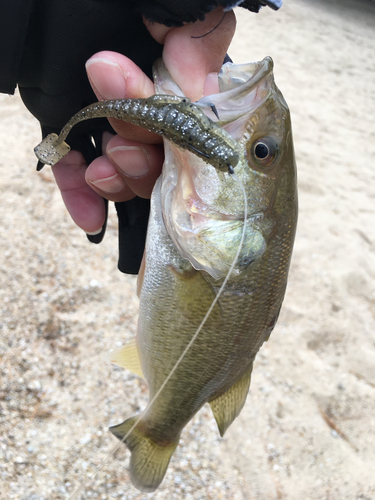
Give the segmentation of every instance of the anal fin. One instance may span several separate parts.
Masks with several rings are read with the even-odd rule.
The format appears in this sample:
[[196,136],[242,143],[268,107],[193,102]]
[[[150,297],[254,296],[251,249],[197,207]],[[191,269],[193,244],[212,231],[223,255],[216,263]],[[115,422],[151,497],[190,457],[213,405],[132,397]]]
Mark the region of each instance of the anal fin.
[[134,373],[142,378],[145,378],[142,371],[141,364],[136,343],[135,339],[119,349],[111,352],[105,356],[106,360],[119,366],[125,368]]
[[250,383],[253,364],[252,361],[248,369],[242,377],[222,395],[208,402],[209,403],[219,429],[220,434],[222,437],[228,428],[241,411],[246,400],[250,384]]

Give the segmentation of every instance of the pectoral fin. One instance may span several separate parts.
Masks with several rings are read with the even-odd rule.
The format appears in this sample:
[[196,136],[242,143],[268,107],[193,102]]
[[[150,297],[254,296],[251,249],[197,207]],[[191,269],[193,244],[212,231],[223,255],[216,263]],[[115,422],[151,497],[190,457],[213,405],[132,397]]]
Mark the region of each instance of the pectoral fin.
[[243,407],[247,396],[250,384],[252,368],[253,363],[251,363],[250,367],[240,379],[222,395],[208,402],[210,403],[211,408],[219,429],[220,434],[222,437],[230,425],[239,414]]
[[105,356],[105,359],[110,362],[127,369],[134,373],[142,378],[144,378],[141,366],[141,364],[135,339],[119,349],[111,352]]

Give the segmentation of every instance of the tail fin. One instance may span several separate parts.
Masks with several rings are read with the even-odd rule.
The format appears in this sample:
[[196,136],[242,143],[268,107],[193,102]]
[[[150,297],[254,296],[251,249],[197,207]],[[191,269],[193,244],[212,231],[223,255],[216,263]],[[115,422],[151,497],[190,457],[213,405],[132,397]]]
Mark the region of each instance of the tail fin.
[[[179,441],[162,444],[159,444],[150,439],[138,426],[131,431],[129,435],[124,441],[131,452],[130,467],[130,478],[134,486],[141,491],[146,492],[152,492],[156,490],[162,481],[166,472],[171,457]],[[138,417],[133,417],[116,426],[110,427],[110,430],[121,442],[133,425]]]

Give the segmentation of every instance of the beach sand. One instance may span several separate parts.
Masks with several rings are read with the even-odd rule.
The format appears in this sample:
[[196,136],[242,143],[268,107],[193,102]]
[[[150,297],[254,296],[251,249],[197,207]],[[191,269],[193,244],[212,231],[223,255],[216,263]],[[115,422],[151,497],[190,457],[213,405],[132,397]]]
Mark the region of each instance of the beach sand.
[[68,499],[80,482],[86,483],[77,499],[135,499],[338,500],[375,500],[375,43],[375,3],[368,0],[287,0],[279,12],[264,8],[258,16],[237,8],[238,29],[229,54],[236,63],[254,61],[269,55],[275,60],[275,79],[291,109],[299,182],[299,222],[287,293],[278,324],[256,359],[249,396],[242,412],[222,440],[208,406],[204,407],[185,429],[160,490],[148,496],[131,487],[127,470],[129,452],[122,444],[90,481],[91,477],[118,443],[107,428],[140,411],[147,402],[147,387],[140,379],[103,361],[103,355],[135,336],[138,306],[135,277],[123,275],[117,270],[117,219],[112,209],[104,242],[97,246],[89,243],[67,214],[48,167],[36,174],[33,148],[40,140],[39,126],[17,96],[0,96],[0,217],[0,499],[41,500]]

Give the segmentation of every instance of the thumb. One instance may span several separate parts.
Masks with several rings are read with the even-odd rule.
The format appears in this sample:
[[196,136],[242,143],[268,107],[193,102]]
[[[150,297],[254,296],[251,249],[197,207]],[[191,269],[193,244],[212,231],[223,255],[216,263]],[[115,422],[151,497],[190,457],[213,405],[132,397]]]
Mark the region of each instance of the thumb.
[[88,234],[98,234],[101,230],[106,218],[105,209],[102,197],[94,191],[91,188],[85,181],[85,173],[87,166],[82,153],[75,151],[70,151],[66,157],[65,157],[52,167],[53,173],[65,205],[74,222]]
[[219,72],[235,31],[236,20],[232,10],[226,13],[220,8],[208,14],[202,22],[186,25],[181,28],[172,29],[166,36],[163,54],[163,60],[174,81],[179,85],[185,94],[193,100],[198,100],[203,97],[206,79],[209,74]]
[[[212,87],[213,73],[219,72],[234,34],[236,25],[236,19],[233,11],[224,12],[221,7],[206,15],[205,19],[192,24],[187,24],[182,27],[170,29],[166,29],[164,41],[163,60],[173,80],[178,84],[185,94],[193,100],[199,100],[203,95],[219,91],[216,84],[216,89]],[[153,36],[152,30],[157,30],[159,25],[151,25],[147,27]],[[205,89],[206,78],[210,88]]]

